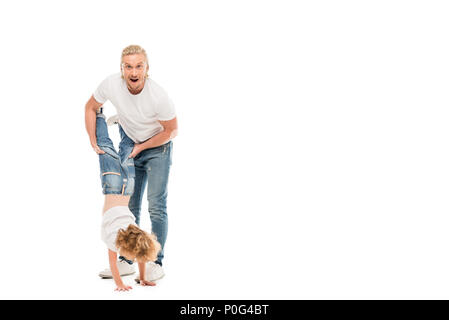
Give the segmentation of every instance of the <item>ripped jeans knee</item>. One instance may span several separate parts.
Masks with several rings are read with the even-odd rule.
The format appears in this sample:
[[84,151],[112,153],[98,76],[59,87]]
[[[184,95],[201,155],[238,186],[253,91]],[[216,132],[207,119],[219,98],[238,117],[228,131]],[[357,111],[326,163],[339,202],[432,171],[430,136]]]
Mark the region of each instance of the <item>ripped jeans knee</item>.
[[135,176],[133,159],[128,159],[123,163],[121,162],[117,152],[106,146],[99,146],[105,153],[99,155],[100,165],[101,182],[103,194],[132,195],[134,190],[134,176]]

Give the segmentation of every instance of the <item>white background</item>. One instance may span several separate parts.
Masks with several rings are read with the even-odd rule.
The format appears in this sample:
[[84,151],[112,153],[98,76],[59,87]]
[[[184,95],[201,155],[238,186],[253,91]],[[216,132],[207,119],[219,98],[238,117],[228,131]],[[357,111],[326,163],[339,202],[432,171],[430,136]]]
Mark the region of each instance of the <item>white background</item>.
[[[442,1],[20,1],[0,3],[1,51],[1,173],[0,298],[10,299],[449,299],[448,231],[449,155],[448,149],[449,5]],[[175,138],[168,199],[169,231],[166,247],[165,276],[154,289],[135,286],[131,293],[115,293],[112,280],[100,280],[96,274],[107,266],[107,252],[99,236],[102,202],[98,158],[91,149],[84,125],[84,105],[104,77],[119,71],[120,51],[129,44],[139,44],[148,51],[151,77],[166,89],[176,106],[180,135]],[[142,227],[151,228],[144,202]],[[105,111],[108,116],[115,114],[113,105],[108,104]]]

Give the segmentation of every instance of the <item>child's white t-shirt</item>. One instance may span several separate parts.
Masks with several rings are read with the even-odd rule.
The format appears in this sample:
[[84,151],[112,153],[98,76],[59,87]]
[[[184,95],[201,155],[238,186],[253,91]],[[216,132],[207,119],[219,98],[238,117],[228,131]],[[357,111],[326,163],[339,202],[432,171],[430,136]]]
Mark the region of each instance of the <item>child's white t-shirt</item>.
[[115,244],[118,232],[121,229],[126,230],[130,224],[136,225],[134,216],[127,206],[116,206],[107,210],[103,215],[101,231],[101,236],[102,240],[106,243],[107,247],[112,251],[117,252],[117,248]]
[[163,88],[150,78],[146,79],[143,90],[138,94],[134,95],[129,92],[125,80],[121,78],[121,72],[110,76],[103,80],[93,95],[96,101],[102,104],[109,100],[116,108],[120,124],[127,135],[136,143],[141,143],[164,130],[158,120],[165,121],[174,119],[176,115],[174,105]]

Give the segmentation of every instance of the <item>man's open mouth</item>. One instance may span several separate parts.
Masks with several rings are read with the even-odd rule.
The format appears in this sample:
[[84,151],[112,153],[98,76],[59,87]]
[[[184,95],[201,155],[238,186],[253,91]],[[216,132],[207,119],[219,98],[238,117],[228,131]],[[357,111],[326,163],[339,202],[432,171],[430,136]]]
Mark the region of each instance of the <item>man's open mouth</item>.
[[130,79],[130,81],[135,83],[136,81],[137,83],[138,79]]

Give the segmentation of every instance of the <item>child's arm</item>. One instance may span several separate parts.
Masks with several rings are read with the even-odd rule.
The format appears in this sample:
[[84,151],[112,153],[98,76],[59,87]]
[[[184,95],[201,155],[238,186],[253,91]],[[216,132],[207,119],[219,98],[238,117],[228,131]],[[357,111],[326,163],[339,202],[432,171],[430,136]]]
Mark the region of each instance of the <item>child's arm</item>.
[[145,280],[145,269],[146,263],[142,262],[140,262],[138,263],[139,271],[139,276],[140,284],[143,286],[154,286],[157,284],[154,282]]
[[120,276],[117,265],[117,253],[108,249],[109,261],[111,272],[116,285],[117,285],[116,291],[127,291],[133,287],[125,285],[124,284]]
[[139,274],[139,279],[140,281],[144,281],[145,279],[145,265],[147,265],[143,262],[139,262],[138,264],[139,272],[140,276]]

